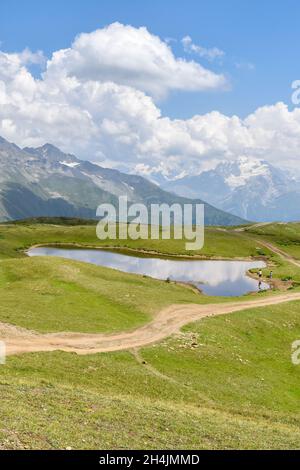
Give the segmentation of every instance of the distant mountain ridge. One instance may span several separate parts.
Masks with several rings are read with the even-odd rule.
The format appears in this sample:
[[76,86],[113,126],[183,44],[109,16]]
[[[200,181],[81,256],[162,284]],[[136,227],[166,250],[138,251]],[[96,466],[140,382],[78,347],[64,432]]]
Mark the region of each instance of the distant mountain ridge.
[[174,192],[179,195],[194,198],[202,198],[220,209],[224,210],[246,219],[260,222],[269,221],[300,221],[300,181],[286,172],[274,166],[263,160],[241,157],[237,160],[232,162],[222,162],[213,170],[205,171],[196,176],[185,177],[174,181],[160,183],[163,188]]
[[[88,161],[82,161],[71,154],[67,154],[51,144],[46,144],[37,148],[28,148],[22,149],[0,137],[0,220],[4,221],[43,216],[53,217],[57,216],[68,217],[95,218],[96,209],[100,203],[109,202],[117,206],[119,196],[127,195],[129,202],[140,202],[148,206],[152,203],[182,204],[192,202],[190,199],[172,194],[162,189],[141,176],[122,173],[116,170],[101,167]],[[205,221],[207,225],[238,225],[246,221],[216,208],[209,204],[205,203]]]

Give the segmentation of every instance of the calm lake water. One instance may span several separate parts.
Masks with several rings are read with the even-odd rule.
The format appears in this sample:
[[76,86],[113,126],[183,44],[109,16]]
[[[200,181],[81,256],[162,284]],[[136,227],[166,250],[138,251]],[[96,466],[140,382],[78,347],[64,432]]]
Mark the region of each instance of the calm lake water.
[[[105,250],[75,249],[68,249],[44,247],[31,248],[28,252],[28,256],[53,256],[76,260],[80,261],[117,269],[124,272],[145,275],[158,279],[164,280],[168,279],[192,284],[208,295],[221,296],[239,296],[249,292],[259,290],[258,282],[246,275],[247,271],[253,268],[262,268],[266,266],[264,262],[260,261],[230,261],[208,260],[178,260],[133,256]],[[270,286],[262,282],[261,289],[266,289]]]

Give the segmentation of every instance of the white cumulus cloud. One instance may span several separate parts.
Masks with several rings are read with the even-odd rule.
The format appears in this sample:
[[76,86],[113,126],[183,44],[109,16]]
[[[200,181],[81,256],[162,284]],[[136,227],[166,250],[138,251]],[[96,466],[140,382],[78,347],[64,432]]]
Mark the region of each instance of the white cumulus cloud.
[[48,62],[47,75],[54,77],[63,75],[67,77],[76,77],[81,83],[89,80],[106,81],[112,81],[121,85],[132,86],[149,94],[156,98],[161,98],[171,90],[199,91],[224,87],[226,83],[225,77],[208,70],[198,63],[193,61],[187,61],[181,58],[176,58],[167,42],[152,34],[144,27],[136,28],[118,23],[114,23],[104,28],[90,33],[80,34],[75,40],[70,48],[54,52],[52,59]]
[[[30,72],[25,60],[18,54],[0,53],[0,135],[22,146],[37,146],[49,142],[81,157],[111,166],[138,172],[152,176],[156,173],[172,178],[187,174],[194,174],[225,159],[233,160],[242,155],[263,158],[271,162],[297,168],[300,156],[300,107],[290,111],[284,103],[261,107],[244,119],[234,116],[227,116],[217,111],[202,115],[196,115],[188,119],[172,119],[162,116],[159,107],[150,94],[150,86],[154,95],[165,93],[175,85],[185,87],[179,71],[177,77],[168,77],[167,67],[181,67],[168,46],[143,28],[137,29],[116,24],[90,34],[78,36],[71,48],[55,52],[49,61],[41,78],[35,78]],[[125,41],[117,41],[118,47],[112,37],[118,38],[121,31]],[[161,67],[156,67],[155,62],[160,56],[162,49]],[[126,62],[118,61],[127,53]],[[187,90],[191,90],[191,82],[187,82]],[[155,85],[151,85],[151,70]],[[158,68],[163,69],[160,76]],[[134,47],[138,50],[134,56]],[[190,63],[182,62],[186,66]],[[97,52],[99,46],[99,58]]]

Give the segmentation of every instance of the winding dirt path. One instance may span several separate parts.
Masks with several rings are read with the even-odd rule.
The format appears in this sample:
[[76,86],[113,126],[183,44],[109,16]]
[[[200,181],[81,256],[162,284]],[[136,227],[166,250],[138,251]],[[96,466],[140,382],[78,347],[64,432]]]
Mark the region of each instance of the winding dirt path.
[[246,231],[246,229],[260,227],[265,226],[271,224],[268,222],[266,223],[258,223],[253,225],[249,227],[242,227],[234,229],[233,232],[237,233],[241,233],[245,234],[246,233],[245,237],[254,241],[258,244],[259,244],[267,248],[278,255],[283,259],[288,262],[298,267],[300,267],[300,261],[287,253],[286,252],[270,242],[260,238],[256,238],[255,235],[253,236]]
[[257,242],[258,243],[267,248],[271,251],[277,254],[283,259],[294,265],[298,267],[300,267],[300,261],[295,258],[291,255],[290,255],[271,243],[266,241],[262,241],[261,239],[255,239]]
[[149,323],[133,331],[114,334],[57,333],[49,334],[41,334],[2,323],[0,323],[0,340],[5,341],[7,355],[59,350],[69,352],[74,352],[81,355],[124,350],[138,348],[157,342],[179,331],[182,326],[206,317],[221,315],[257,307],[261,307],[284,303],[300,299],[300,292],[269,296],[251,301],[241,301],[202,305],[191,304],[183,305],[173,305],[163,310]]

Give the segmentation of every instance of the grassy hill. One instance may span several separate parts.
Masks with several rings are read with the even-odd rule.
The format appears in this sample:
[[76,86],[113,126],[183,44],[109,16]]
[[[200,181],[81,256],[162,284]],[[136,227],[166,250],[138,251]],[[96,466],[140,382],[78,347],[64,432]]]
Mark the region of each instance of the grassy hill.
[[250,311],[202,321],[185,329],[182,335],[142,351],[141,356],[148,364],[141,364],[132,352],[127,352],[81,356],[65,353],[48,353],[11,357],[5,367],[1,367],[0,448],[103,448],[171,448],[175,449],[186,448],[214,449],[239,448],[247,449],[298,448],[300,443],[299,390],[299,366],[293,366],[290,361],[290,345],[300,334],[299,303],[291,304],[282,311],[282,307]]
[[[213,449],[236,448],[300,448],[299,367],[291,364],[291,342],[300,338],[300,301],[287,304],[238,312],[220,317],[208,318],[185,327],[180,334],[141,350],[80,356],[70,353],[37,353],[8,357],[6,366],[0,366],[1,403],[0,408],[0,449],[115,448],[198,448]],[[62,331],[107,332],[129,330],[147,322],[162,308],[171,303],[206,303],[224,300],[204,296],[182,286],[63,259],[27,258],[22,250],[36,243],[78,243],[84,245],[100,245],[95,236],[95,226],[53,220],[52,224],[30,223],[0,225],[0,292],[1,298],[0,321],[44,332]],[[274,276],[290,273],[295,280],[299,279],[299,270],[259,244],[259,240],[271,240],[276,243],[297,237],[297,226],[293,224],[291,234],[289,224],[283,228],[275,225],[262,233],[258,227],[245,232],[228,232],[214,228],[207,228],[205,248],[202,254],[207,256],[246,257],[264,254],[274,265]],[[119,247],[150,250],[171,254],[184,254],[183,241],[150,241],[112,242]],[[288,246],[292,252],[293,241]]]
[[286,252],[300,259],[300,222],[295,223],[271,223],[249,227],[246,232],[252,235],[257,235],[260,237],[270,241],[280,247]]

